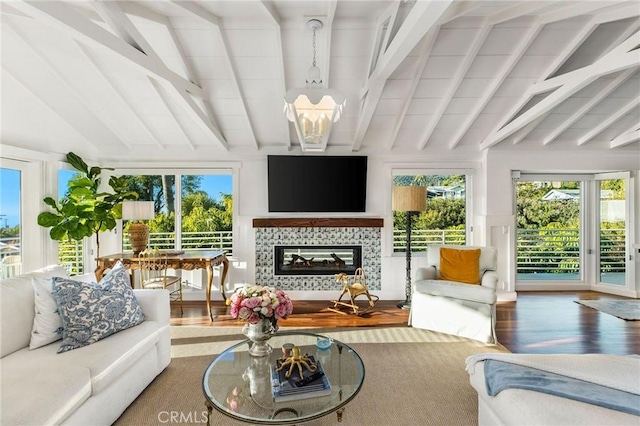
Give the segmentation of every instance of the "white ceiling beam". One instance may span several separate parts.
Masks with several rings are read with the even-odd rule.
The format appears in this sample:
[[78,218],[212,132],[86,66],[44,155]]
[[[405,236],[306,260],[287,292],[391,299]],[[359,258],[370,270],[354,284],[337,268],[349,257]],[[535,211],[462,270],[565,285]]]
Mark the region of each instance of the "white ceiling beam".
[[[173,108],[172,103],[164,89],[159,82],[149,76],[148,79],[149,81],[158,95],[162,100],[171,116],[184,137],[191,150],[195,150],[195,145],[188,134],[186,129],[184,125],[181,121],[177,111]],[[178,92],[179,95],[183,92]]]
[[100,118],[103,114],[92,105],[86,101],[86,97],[82,95],[62,73],[57,68],[46,56],[41,50],[28,41],[24,34],[16,27],[14,23],[9,20],[5,20],[5,24],[8,32],[12,33],[21,43],[26,50],[29,50],[44,68],[69,92],[91,115],[95,120],[110,131],[113,135],[115,140],[128,148],[132,147],[129,143],[125,142],[126,138],[119,130],[118,127],[107,123]]
[[[249,117],[244,95],[238,81],[237,76],[238,75],[231,57],[228,46],[228,42],[224,33],[221,27],[221,19],[217,16],[196,3],[183,1],[172,1],[170,2],[182,8],[197,17],[212,25],[215,33],[220,40],[224,50],[224,61],[230,76],[233,87],[238,96],[237,100],[241,105],[245,122],[251,136],[253,146],[257,149],[259,149],[258,143],[253,126]],[[226,141],[225,146],[226,149]]]
[[[96,5],[97,10],[106,22],[113,27],[115,31],[129,43],[139,48],[147,55],[157,61],[159,65],[169,69],[159,56],[119,6],[118,2],[98,1]],[[226,141],[214,121],[210,107],[204,108],[197,104],[189,93],[176,85],[174,80],[168,81],[178,94],[177,98],[181,103],[184,110],[205,133],[211,135],[221,148],[228,150]],[[174,45],[181,57],[189,78],[194,79],[196,73],[187,60],[169,20],[166,27],[173,39]],[[160,96],[164,102],[170,101],[168,97]],[[168,103],[167,107],[171,112],[172,106]]]
[[528,124],[523,128],[518,131],[511,141],[514,145],[519,143],[525,139],[547,116],[547,114],[538,118],[532,122]]
[[10,77],[24,89],[37,99],[37,100],[55,115],[67,124],[81,137],[90,145],[95,148],[98,148],[98,142],[96,142],[95,136],[87,133],[85,129],[78,128],[77,125],[70,120],[56,108],[45,100],[28,85],[28,84],[7,68],[5,63],[0,63],[0,69],[6,73]]
[[204,97],[202,89],[194,83],[183,78],[156,60],[137,49],[107,30],[94,23],[71,7],[61,2],[47,1],[21,1],[11,4],[23,12],[55,27],[84,43],[96,45],[110,50],[142,69],[146,74],[169,81],[175,86],[187,91],[195,96]]
[[117,2],[98,0],[94,0],[93,3],[98,13],[102,18],[114,31],[118,36],[129,44],[142,52],[156,61],[162,62],[155,51],[127,16],[122,10]]
[[636,122],[631,128],[615,138],[610,142],[610,148],[616,148],[628,145],[632,143],[640,141],[640,122]]
[[102,67],[98,64],[93,56],[89,52],[87,48],[80,42],[74,39],[74,41],[84,57],[90,62],[96,72],[96,74],[102,78],[111,92],[113,96],[119,99],[126,108],[129,114],[137,120],[157,147],[164,150],[164,147],[157,137],[153,132],[148,124],[144,121],[140,115],[131,105],[121,92],[106,75]]
[[605,11],[600,11],[595,17],[598,23],[604,23],[616,21],[638,16],[638,4],[637,0],[632,0],[622,4],[612,5],[610,9]]
[[472,125],[506,79],[510,73],[525,53],[531,44],[535,39],[543,27],[541,23],[535,23],[522,38],[516,47],[513,53],[509,59],[499,71],[479,100],[473,110],[469,112],[466,119],[453,138],[448,149],[454,149],[460,142]]
[[[527,2],[520,3],[502,10],[489,17],[491,23],[496,24],[507,21],[527,15],[534,15],[539,16],[538,10],[550,7],[551,2],[525,1]],[[564,0],[559,0],[554,3],[557,4],[562,4]]]
[[[270,18],[274,26],[275,36],[275,43],[276,61],[280,78],[278,81],[279,85],[279,91],[282,95],[282,101],[284,105],[284,95],[286,92],[286,81],[284,67],[284,58],[282,44],[281,18],[275,8],[274,4],[270,1],[260,0],[258,3],[262,8],[266,16]],[[291,150],[291,138],[289,125],[283,110],[282,118],[279,122],[278,126],[282,135],[282,140],[285,143],[287,150]]]
[[593,138],[612,125],[621,118],[639,105],[640,105],[640,97],[633,98],[602,122],[584,135],[578,139],[577,145],[582,145],[593,139]]
[[422,42],[422,45],[419,51],[420,59],[417,67],[416,68],[408,95],[405,99],[401,112],[396,122],[387,148],[392,149],[395,144],[399,131],[403,123],[418,86],[427,63],[433,46],[441,27],[437,26],[430,31],[425,37]]
[[593,19],[580,30],[555,58],[551,64],[543,74],[539,81],[545,80],[565,64],[567,61],[575,52],[589,37],[596,29],[598,26]]
[[337,3],[335,0],[331,0],[327,2],[327,13],[322,31],[326,31],[325,38],[325,44],[326,48],[324,54],[324,63],[323,68],[325,69],[324,78],[324,83],[325,87],[329,87],[330,76],[331,66],[331,54],[333,26],[333,22],[335,18],[335,14]]
[[384,88],[385,82],[380,82],[378,81],[371,85],[364,98],[361,102],[361,106],[359,120],[356,129],[356,133],[352,145],[351,150],[355,152],[359,150],[376,108]]
[[365,84],[368,91],[359,115],[353,142],[351,147],[352,151],[359,151],[382,93],[386,81],[395,70],[426,34],[443,18],[455,13],[451,9],[459,10],[452,6],[453,0],[437,2],[423,1],[416,2],[386,50],[380,57],[374,70]]
[[545,24],[548,23],[557,22],[579,16],[590,15],[600,11],[600,10],[608,8],[611,4],[607,2],[595,1],[578,1],[576,2],[561,2],[558,4],[567,4],[567,5],[556,10],[542,15],[542,20]]
[[447,90],[441,99],[426,128],[418,141],[418,149],[423,150],[432,134],[450,103],[476,57],[478,52],[484,43],[493,26],[485,21],[482,26],[478,34],[474,37],[473,42],[464,57],[463,61],[457,69],[454,74]]
[[[636,34],[602,57],[593,64],[579,69],[570,73],[574,77],[568,81],[564,81],[566,74],[546,81],[555,80],[562,80],[563,84],[547,97],[527,111],[490,134],[480,145],[480,149],[486,149],[500,142],[532,121],[556,108],[562,102],[600,77],[619,71],[640,66],[640,56],[634,50],[637,46],[640,33]],[[523,96],[519,105],[522,106],[538,92],[536,84]],[[508,115],[508,120],[515,116],[516,111]]]
[[566,84],[569,84],[582,78],[587,71],[596,73],[613,67],[603,58],[616,58],[617,62],[617,66],[620,70],[632,67],[637,64],[637,60],[640,56],[636,54],[631,54],[624,56],[623,53],[627,53],[636,48],[640,42],[640,32],[636,31],[634,34],[592,64],[543,81],[533,84],[527,92],[529,95],[533,95],[546,92]]
[[375,81],[386,81],[408,55],[429,31],[439,23],[444,16],[449,16],[445,13],[452,7],[453,0],[437,1],[439,2],[423,1],[416,2],[412,9],[386,50],[381,56],[369,79]]
[[565,131],[581,118],[589,111],[603,100],[607,96],[632,76],[636,71],[632,69],[622,73],[592,96],[584,105],[574,112],[565,120],[561,123],[549,134],[543,139],[543,145],[547,145],[557,139],[559,135]]

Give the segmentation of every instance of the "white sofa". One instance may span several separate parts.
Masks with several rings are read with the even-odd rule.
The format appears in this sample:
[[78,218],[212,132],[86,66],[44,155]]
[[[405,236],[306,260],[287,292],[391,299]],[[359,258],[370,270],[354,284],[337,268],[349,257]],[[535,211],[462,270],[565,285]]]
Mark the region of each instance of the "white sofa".
[[136,298],[146,318],[143,323],[119,332],[90,345],[58,354],[61,340],[30,351],[29,346],[34,318],[34,291],[30,279],[35,276],[67,276],[62,266],[54,266],[0,281],[0,343],[1,399],[0,424],[9,426],[24,425],[72,424],[81,425],[111,425],[156,376],[166,368],[170,361],[170,317],[169,296],[167,290],[133,290]]
[[[471,384],[478,394],[478,426],[510,425],[517,426],[565,426],[572,425],[589,426],[607,426],[640,425],[640,416],[610,408],[539,391],[509,387],[492,396],[488,394],[485,375],[485,363],[489,358],[536,369],[574,379],[580,380],[578,393],[582,396],[592,393],[584,389],[585,384],[596,384],[635,395],[640,395],[640,358],[636,356],[622,356],[606,354],[491,354],[475,354],[467,358],[466,365]],[[525,380],[528,385],[536,382],[530,375]]]
[[[498,278],[497,271],[497,252],[494,247],[482,246],[430,245],[427,250],[427,260],[429,267],[418,267],[412,286],[411,307],[408,324],[413,327],[427,329],[477,340],[488,343],[496,343],[495,328],[495,307],[497,299],[496,290]],[[440,246],[463,250],[474,249],[480,249],[479,267],[480,285],[465,284],[440,279]]]

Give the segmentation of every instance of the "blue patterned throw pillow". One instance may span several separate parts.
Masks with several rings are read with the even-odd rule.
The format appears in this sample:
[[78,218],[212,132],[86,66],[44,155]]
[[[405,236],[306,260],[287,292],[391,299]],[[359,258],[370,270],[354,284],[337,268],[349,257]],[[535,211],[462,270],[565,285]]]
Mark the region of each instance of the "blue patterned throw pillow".
[[58,277],[53,278],[52,293],[57,304],[63,325],[62,345],[56,352],[60,353],[92,344],[117,332],[137,325],[143,322],[145,317],[129,284],[129,274],[119,261],[114,268],[98,283],[85,283],[66,278]]

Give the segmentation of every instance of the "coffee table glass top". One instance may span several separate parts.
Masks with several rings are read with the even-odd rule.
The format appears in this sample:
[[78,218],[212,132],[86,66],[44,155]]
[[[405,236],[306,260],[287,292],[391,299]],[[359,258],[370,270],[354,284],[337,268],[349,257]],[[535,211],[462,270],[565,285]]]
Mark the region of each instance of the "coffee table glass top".
[[[274,349],[269,357],[252,357],[247,352],[249,341],[245,340],[228,348],[216,357],[207,368],[203,376],[203,390],[208,402],[213,408],[230,417],[243,421],[256,424],[295,424],[324,416],[336,410],[341,417],[342,407],[355,397],[361,388],[365,374],[364,366],[359,355],[347,345],[334,339],[330,347],[324,350],[318,349],[316,345],[318,334],[298,332],[281,332],[273,336],[268,342]],[[275,402],[273,397],[271,375],[271,367],[282,354],[282,346],[287,343],[291,343],[299,347],[301,354],[313,355],[320,362],[331,385],[330,395],[280,402]]]

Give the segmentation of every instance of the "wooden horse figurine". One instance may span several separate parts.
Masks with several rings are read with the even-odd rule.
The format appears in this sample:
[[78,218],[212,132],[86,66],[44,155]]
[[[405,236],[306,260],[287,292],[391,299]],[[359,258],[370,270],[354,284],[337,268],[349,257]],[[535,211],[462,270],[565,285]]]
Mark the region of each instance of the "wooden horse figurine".
[[[366,281],[363,269],[358,267],[355,272],[352,283],[349,282],[349,276],[344,273],[335,274],[336,282],[341,282],[343,285],[342,291],[338,299],[331,302],[335,305],[326,309],[331,311],[343,314],[352,313],[359,316],[371,310],[380,297],[370,294],[366,285]],[[369,306],[363,309],[355,302],[358,296],[366,297]],[[349,302],[342,300],[343,296],[349,294]],[[349,308],[352,312],[344,312],[344,308]]]

